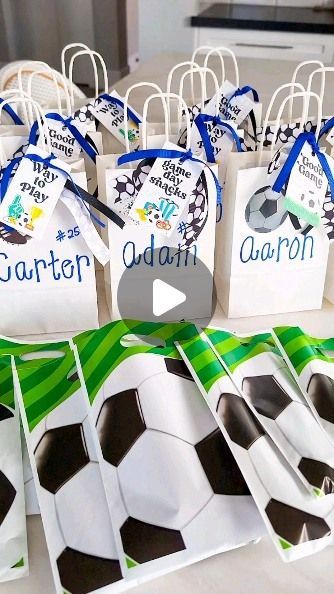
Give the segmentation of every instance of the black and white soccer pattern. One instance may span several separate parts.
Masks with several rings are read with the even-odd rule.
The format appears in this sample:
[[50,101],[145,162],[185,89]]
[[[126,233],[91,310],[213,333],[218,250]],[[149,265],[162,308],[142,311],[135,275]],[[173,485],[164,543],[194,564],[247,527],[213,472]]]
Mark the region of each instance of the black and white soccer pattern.
[[[94,400],[92,410],[104,460],[104,478],[107,490],[118,481],[121,499],[117,504],[121,537],[125,554],[134,565],[155,561],[173,553],[190,552],[207,555],[216,548],[216,552],[224,546],[224,524],[228,521],[231,531],[231,540],[240,538],[240,533],[234,533],[232,516],[246,519],[245,529],[253,533],[246,525],[251,525],[255,511],[243,478],[231,455],[212,415],[201,396],[183,361],[153,354],[141,353],[124,360],[108,377]],[[235,510],[228,519],[228,509]]]
[[[326,495],[334,493],[334,447],[326,437],[309,408],[305,405],[303,396],[282,357],[271,351],[268,346],[268,351],[250,358],[241,364],[233,371],[232,378],[235,384],[254,411],[267,433],[273,440],[287,459],[301,480],[309,490],[317,495]],[[298,426],[298,432],[294,429]]]
[[[86,594],[119,581],[122,577],[105,493],[84,397],[80,389],[49,413],[31,432],[31,442],[38,479],[38,495],[41,513],[48,537],[48,544],[51,557],[58,570],[60,583],[64,590],[72,594]],[[68,382],[76,381],[78,372],[74,369],[68,376]]]
[[[223,433],[228,444],[243,474],[272,539],[284,561],[291,561],[323,549],[333,541],[331,529],[334,524],[334,505],[331,497],[316,498],[305,490],[302,484],[252,411],[238,392],[232,380],[223,372],[207,393],[198,376],[198,384]],[[180,345],[179,349],[192,374],[197,377]]]
[[[189,249],[198,239],[206,223],[208,216],[208,190],[206,178],[206,173],[202,172],[191,195],[189,200],[188,211],[185,218],[180,239],[178,240],[180,244],[180,250]],[[118,213],[124,216],[128,216],[137,194],[141,188],[154,162],[154,159],[145,159],[139,163],[136,169],[120,176],[111,181],[114,193],[113,204]]]

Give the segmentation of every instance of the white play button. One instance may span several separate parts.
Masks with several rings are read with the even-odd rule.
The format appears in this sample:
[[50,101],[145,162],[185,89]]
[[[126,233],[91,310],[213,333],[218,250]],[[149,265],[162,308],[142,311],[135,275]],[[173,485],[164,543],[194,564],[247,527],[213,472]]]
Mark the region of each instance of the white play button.
[[153,314],[157,317],[161,316],[170,310],[176,307],[182,303],[186,301],[186,295],[182,292],[171,285],[159,279],[155,279],[153,282]]

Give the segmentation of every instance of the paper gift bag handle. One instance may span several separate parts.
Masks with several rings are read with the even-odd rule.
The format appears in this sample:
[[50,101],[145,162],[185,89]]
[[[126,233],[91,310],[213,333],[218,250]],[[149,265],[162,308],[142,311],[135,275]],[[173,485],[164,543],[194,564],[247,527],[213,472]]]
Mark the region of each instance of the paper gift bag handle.
[[324,98],[326,82],[326,73],[332,72],[333,74],[334,70],[334,67],[326,66],[322,66],[311,73],[308,80],[307,91],[311,91],[313,80],[316,74],[321,74],[321,82],[319,94],[321,100],[323,103]]
[[[262,156],[264,145],[266,129],[267,129],[271,114],[273,106],[276,100],[278,95],[283,91],[289,90],[292,95],[295,89],[296,89],[302,92],[306,92],[305,89],[301,83],[294,83],[290,82],[280,86],[274,92],[269,103],[263,123],[261,135],[259,143],[258,152],[258,165],[262,164]],[[306,119],[306,110],[307,108],[305,99],[304,97],[303,104],[302,120]],[[276,140],[275,136],[272,144],[275,146]],[[277,123],[277,119],[276,117],[275,123]],[[290,99],[291,101],[291,95],[289,95]]]
[[103,91],[106,95],[108,92],[108,77],[106,65],[104,60],[102,56],[97,52],[93,50],[87,49],[89,50],[80,50],[73,55],[72,55],[69,63],[68,78],[70,82],[70,93],[72,105],[74,104],[74,98],[73,75],[73,68],[74,62],[79,56],[83,56],[85,55],[89,56],[93,65],[94,73],[95,95],[95,99],[99,94],[99,80],[98,71],[96,65],[96,61],[98,61],[102,67],[103,81]]
[[[137,83],[132,85],[128,88],[124,98],[124,120],[125,142],[126,152],[130,152],[130,144],[128,136],[128,119],[126,116],[128,110],[129,98],[131,92],[136,89],[142,87],[147,87],[152,88],[161,94],[163,93],[162,89],[158,85],[154,83],[148,82]],[[165,136],[168,137],[169,131],[168,127],[169,123],[168,120],[165,120]]]
[[[29,60],[22,63],[18,70],[17,75],[18,90],[24,92],[23,85],[23,72],[26,70],[30,71],[29,69],[33,67],[34,68],[37,66],[45,69],[48,74],[50,74],[52,79],[52,70],[51,66],[47,63],[43,61],[35,61]],[[27,122],[29,118],[28,113],[27,106],[26,104],[23,105],[24,117]]]
[[34,111],[39,130],[42,132],[40,135],[42,146],[43,149],[51,155],[52,149],[51,142],[50,138],[49,131],[46,121],[45,115],[40,105],[36,102],[30,97],[19,95],[17,95],[3,101],[0,105],[0,122],[3,108],[7,104],[12,103],[16,104],[17,103],[30,104]]
[[201,111],[205,111],[205,102],[207,98],[207,76],[209,73],[213,80],[215,90],[214,94],[216,98],[216,104],[215,115],[218,115],[219,111],[219,85],[218,80],[213,70],[207,67],[197,67],[197,69],[191,67],[190,69],[183,73],[180,80],[179,91],[179,95],[183,98],[184,86],[184,82],[188,75],[192,80],[194,73],[198,73],[200,75],[201,87]]
[[[240,81],[239,70],[237,60],[234,52],[229,48],[224,46],[221,46],[210,49],[207,53],[204,62],[204,67],[208,67],[208,61],[212,55],[217,54],[224,65],[223,53],[228,54],[231,58],[233,63],[234,71],[234,83],[237,88],[239,88]],[[221,85],[225,79],[225,67],[224,69],[223,77]]]
[[[8,90],[3,92],[2,95],[2,99],[12,98],[14,103],[14,99],[15,99],[17,103],[19,98],[26,98],[33,102],[34,101],[28,93],[22,90],[16,89],[10,89]],[[34,117],[32,112],[31,117],[24,123],[29,127],[31,127],[34,122]],[[10,105],[10,102],[6,101],[3,101],[4,105],[0,110],[0,123],[1,121],[2,112],[3,108],[7,105]],[[39,107],[40,105],[36,102]]]
[[[201,67],[195,62],[191,61],[185,61],[177,64],[171,69],[168,75],[167,80],[166,92],[171,94],[172,88],[173,78],[177,70],[187,67],[187,72],[192,67],[197,73]],[[204,81],[200,77],[201,85],[201,109],[205,108],[204,107],[205,96],[204,85]],[[195,103],[196,101],[194,96],[194,92],[192,92],[192,102]]]
[[[67,78],[66,66],[66,62],[65,57],[67,52],[72,49],[76,48],[77,49],[81,49],[90,51],[90,47],[83,43],[70,43],[65,46],[62,50],[61,55],[61,70],[62,74],[65,79]],[[97,75],[97,67],[95,61],[93,63],[94,73],[96,69],[96,77]]]
[[187,150],[191,149],[190,148],[190,140],[191,124],[190,117],[186,103],[182,97],[176,94],[172,93],[158,93],[152,95],[146,99],[143,108],[142,137],[143,135],[143,149],[146,150],[147,148],[147,117],[148,109],[150,102],[154,99],[160,98],[161,100],[164,113],[165,123],[165,132],[167,132],[166,140],[170,139],[169,138],[169,128],[168,124],[169,118],[169,112],[167,102],[166,100],[175,99],[178,103],[178,112],[184,111],[185,118],[186,122],[187,134]]
[[[200,54],[207,54],[211,50],[217,49],[213,46],[207,46],[203,45],[195,49],[192,55],[191,60],[192,62],[197,63],[200,67],[197,57]],[[225,79],[225,66],[224,59],[221,52],[217,51],[220,62],[221,70],[221,85]],[[194,83],[194,79],[195,78],[191,77],[191,89],[192,99],[195,104]],[[206,66],[208,64],[203,64]]]
[[[60,115],[64,116],[61,97],[60,92],[60,87],[64,91],[66,107],[66,116],[69,117],[72,111],[71,101],[66,81],[62,75],[58,72],[56,70],[50,69],[50,73],[55,86],[57,98],[57,110],[59,111]],[[29,75],[27,85],[27,92],[29,96],[31,96],[32,84],[34,77],[42,74],[45,70],[38,70],[34,71]],[[29,106],[29,110],[31,114],[31,106]]]
[[[308,108],[311,97],[315,98],[317,103],[317,125],[315,133],[315,138],[318,139],[319,134],[321,125],[322,111],[322,102],[320,98],[315,92],[299,92],[293,94],[293,99],[299,97],[303,97],[305,102],[306,108],[304,111],[302,119],[300,123],[300,128],[301,132],[304,127],[307,120],[308,112]],[[270,156],[272,160],[274,153],[274,149],[278,134],[280,120],[282,116],[285,106],[288,102],[291,96],[287,96],[283,101],[280,107],[276,121],[275,126],[273,138],[273,142],[271,146]]]
[[[22,96],[31,99],[30,95],[24,91],[20,91],[19,89],[10,89],[1,93],[1,99],[6,99],[6,98]],[[23,117],[23,123],[27,125],[27,126],[31,126],[33,122],[33,120],[25,120]],[[10,105],[10,102],[5,104]],[[0,118],[0,122],[1,124],[1,120]]]
[[[307,60],[309,61],[304,61],[297,65],[297,66],[294,71],[291,81],[292,84],[296,83],[297,79],[297,75],[301,72],[299,71],[309,65],[316,65],[322,67],[325,65],[320,61],[318,60]],[[288,118],[290,122],[292,119],[293,103],[293,99],[290,99],[289,105]]]

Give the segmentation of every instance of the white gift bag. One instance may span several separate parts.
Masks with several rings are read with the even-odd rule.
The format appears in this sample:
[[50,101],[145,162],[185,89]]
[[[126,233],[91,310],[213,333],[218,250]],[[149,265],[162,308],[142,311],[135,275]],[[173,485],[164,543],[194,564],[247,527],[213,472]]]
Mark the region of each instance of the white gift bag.
[[[333,227],[332,223],[334,210],[334,205],[330,196],[324,205],[323,219],[325,224],[325,228],[331,243],[329,251],[328,264],[325,286],[324,293],[325,298],[334,304],[334,275],[333,271],[334,263],[333,231]],[[321,75],[321,80],[319,94],[323,102],[326,88],[326,73],[334,73],[334,67],[326,67],[322,66],[313,72],[309,77],[308,90],[312,88],[313,77],[317,74]],[[333,127],[330,123],[331,119],[326,117],[322,119],[324,126],[320,133],[319,137],[324,137],[325,129],[327,133],[326,138],[326,146],[330,148],[330,152],[333,157]],[[332,89],[328,86],[328,90]]]
[[[126,308],[132,308],[133,316],[143,319],[153,316],[149,302],[140,302],[137,297],[136,286],[138,275],[135,262],[147,262],[155,249],[160,250],[161,258],[170,264],[168,271],[168,282],[175,286],[182,270],[183,278],[194,278],[194,286],[198,282],[198,290],[184,303],[181,318],[201,318],[210,316],[212,308],[212,278],[208,281],[208,274],[203,279],[200,275],[200,268],[197,264],[199,259],[213,275],[214,259],[215,223],[217,191],[213,174],[216,170],[215,164],[212,172],[205,166],[189,201],[188,212],[183,215],[184,226],[177,229],[168,237],[164,234],[148,226],[134,224],[127,215],[127,209],[120,211],[126,222],[122,228],[112,223],[108,225],[109,243],[112,259],[110,267],[106,267],[106,283],[107,297],[113,317],[118,318],[120,314],[117,302],[117,292],[122,275],[127,270],[127,299]],[[105,195],[108,206],[113,210],[118,203],[121,209],[126,201],[133,202],[134,196],[139,190],[153,162],[142,158],[135,170],[105,169]],[[149,101],[161,95],[152,95],[144,105],[143,118],[145,123]],[[147,268],[147,280],[152,277],[153,257]],[[179,258],[172,262],[169,253],[178,250]],[[146,272],[141,269],[141,283],[146,277]],[[170,93],[169,97],[180,100],[178,96]],[[190,129],[189,115],[187,116],[188,132]],[[124,311],[124,289],[122,295],[122,303]],[[166,102],[163,101],[167,118]],[[118,190],[118,200],[114,198]],[[134,194],[131,198],[132,187]]]
[[[288,103],[288,112],[286,118],[282,118],[280,122],[277,136],[274,143],[277,148],[295,140],[302,130],[300,126],[301,118],[294,109],[296,103],[292,96]],[[316,66],[323,66],[322,62],[315,60],[301,62],[296,67],[290,82],[279,88],[282,89],[290,87],[292,92],[305,90],[305,86],[297,81],[302,70],[311,66],[313,67],[310,79]],[[266,122],[266,128],[262,124],[257,127],[256,141],[261,144],[265,148],[269,148],[274,140],[274,132],[276,124],[276,120],[271,120]],[[305,129],[309,131],[315,128],[316,123],[311,116],[305,124]],[[275,91],[270,103],[271,109],[279,91]],[[311,91],[309,83],[307,91]]]
[[[63,201],[59,199],[44,236],[40,239],[32,238],[3,224],[0,225],[0,240],[1,244],[0,255],[0,290],[2,294],[0,310],[2,319],[1,332],[8,335],[46,333],[66,331],[76,331],[98,325],[98,320],[94,258],[84,239],[76,221],[68,208]],[[48,131],[44,125],[42,137],[46,136],[48,149],[51,153]],[[37,120],[41,126],[40,111],[36,103],[32,102],[37,116]],[[19,101],[30,101],[23,98]],[[79,185],[83,185],[81,179]]]
[[[272,194],[271,187],[277,175],[268,171],[268,164],[272,163],[274,144],[269,154],[260,146],[259,153],[251,153],[243,154],[231,153],[229,161],[224,196],[224,219],[217,234],[216,265],[215,277],[219,301],[228,317],[241,317],[297,311],[321,308],[327,263],[329,242],[321,228],[309,228],[295,216],[288,213],[284,206],[284,197],[277,198],[277,194]],[[312,93],[293,93],[293,97],[305,96],[316,96],[318,103],[318,131],[321,123],[321,107],[319,97]],[[282,104],[277,120],[276,134],[284,107],[289,97]]]

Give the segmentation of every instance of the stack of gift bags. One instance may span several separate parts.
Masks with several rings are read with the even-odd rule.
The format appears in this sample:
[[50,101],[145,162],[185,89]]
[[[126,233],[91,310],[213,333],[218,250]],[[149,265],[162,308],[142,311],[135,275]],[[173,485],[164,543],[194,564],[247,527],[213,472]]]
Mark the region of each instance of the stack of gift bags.
[[[300,327],[278,327],[246,336],[213,327],[200,327],[190,322],[169,323],[117,320],[99,329],[84,331],[68,341],[29,343],[1,337],[0,344],[1,429],[0,518],[1,579],[15,579],[28,571],[24,488],[30,513],[41,513],[57,594],[80,594],[118,592],[175,569],[222,552],[256,542],[267,532],[283,561],[291,561],[314,554],[333,544],[334,510],[334,338],[322,339],[309,336]],[[23,446],[29,454],[22,469],[20,417],[24,433]]]
[[[260,97],[248,80],[240,82],[238,63],[232,51],[225,48],[198,48],[189,61],[174,65],[167,77],[165,89],[151,82],[135,83],[123,96],[108,87],[107,69],[102,57],[81,43],[63,48],[61,74],[43,62],[21,63],[10,90],[0,90],[1,225],[0,273],[2,333],[12,335],[81,331],[98,326],[95,268],[103,267],[108,305],[113,318],[121,317],[117,294],[121,278],[126,271],[126,290],[122,292],[122,307],[131,317],[146,319],[151,315],[147,301],[138,299],[136,289],[138,278],[149,278],[153,268],[165,267],[171,284],[179,278],[190,279],[196,300],[178,309],[177,319],[199,319],[211,316],[213,285],[226,316],[233,318],[322,308],[323,296],[334,303],[333,252],[330,244],[333,239],[333,117],[321,112],[330,70],[317,61],[299,64],[289,82],[274,91],[267,112],[263,113]],[[82,97],[73,83],[73,70],[77,59],[92,63],[95,81],[95,98]],[[141,98],[144,92],[151,93],[137,110],[130,104],[136,91]],[[232,61],[232,81],[225,79],[225,60]],[[220,59],[219,79],[210,66],[213,56]],[[310,73],[306,87],[298,81],[303,71]],[[41,81],[47,80],[48,93],[40,97]],[[204,280],[202,269],[210,272],[212,281]]]
[[[103,57],[83,44],[70,44],[61,54],[62,73],[42,61],[21,63],[9,89],[0,89],[0,332],[0,570],[0,581],[27,575],[26,514],[41,512],[57,594],[123,591],[133,585],[217,553],[258,541],[267,529],[283,560],[292,561],[332,545],[334,474],[334,370],[334,339],[316,339],[293,327],[281,327],[243,337],[219,328],[195,326],[191,321],[212,316],[213,291],[228,318],[320,309],[324,296],[334,304],[333,248],[334,222],[334,116],[321,113],[330,69],[317,61],[300,63],[287,83],[274,91],[266,114],[251,80],[240,81],[237,59],[228,48],[198,48],[188,61],[173,66],[164,88],[147,81],[129,87],[124,97],[110,87]],[[167,323],[145,322],[152,314],[149,303],[138,298],[137,280],[150,282],[153,266],[167,267],[170,285],[182,278],[190,281],[194,298],[177,307],[177,320],[170,316]],[[72,81],[76,61],[85,59],[94,70],[95,96],[86,98]],[[95,272],[102,267],[112,323],[99,330]],[[65,336],[55,342],[22,342],[9,337],[48,334]],[[142,87],[150,94],[141,106],[132,107],[133,96]],[[116,294],[126,271],[126,284],[120,305]],[[225,77],[227,59],[233,66],[232,81]],[[309,72],[307,86],[298,82],[302,70]],[[219,61],[219,78],[210,67],[215,56]],[[121,320],[124,309],[130,313],[130,320]]]

